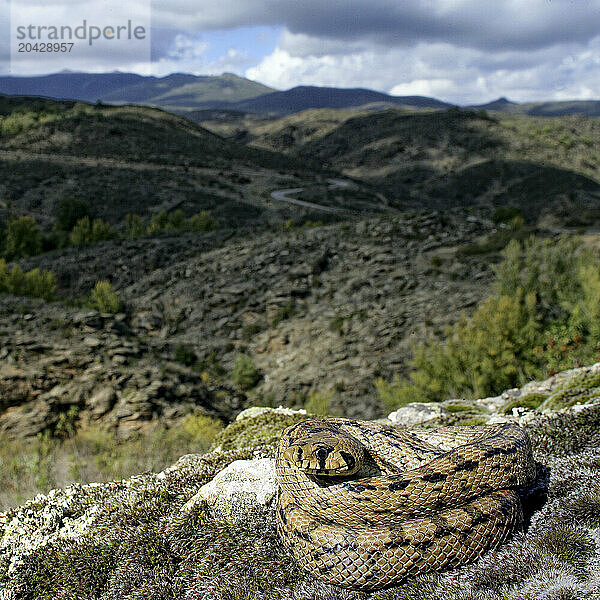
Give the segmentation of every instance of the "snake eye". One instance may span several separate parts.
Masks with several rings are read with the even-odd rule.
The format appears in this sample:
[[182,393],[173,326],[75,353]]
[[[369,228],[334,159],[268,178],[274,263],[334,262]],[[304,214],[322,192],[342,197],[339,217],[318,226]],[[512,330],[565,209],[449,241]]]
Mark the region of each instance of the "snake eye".
[[316,457],[320,463],[325,461],[329,455],[329,451],[325,448],[321,447],[317,449],[315,453]]

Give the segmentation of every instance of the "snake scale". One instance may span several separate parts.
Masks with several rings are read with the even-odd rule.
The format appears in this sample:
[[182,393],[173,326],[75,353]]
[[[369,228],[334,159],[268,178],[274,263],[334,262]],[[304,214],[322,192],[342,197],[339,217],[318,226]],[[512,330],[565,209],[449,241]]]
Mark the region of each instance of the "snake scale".
[[527,486],[536,476],[529,437],[521,428],[511,423],[402,431],[385,425],[350,419],[328,418],[303,421],[284,430],[277,452],[276,472],[279,485],[277,525],[279,535],[299,565],[315,577],[345,588],[367,591],[390,587],[413,575],[456,567],[472,561],[488,550],[502,544],[523,521],[518,488]]

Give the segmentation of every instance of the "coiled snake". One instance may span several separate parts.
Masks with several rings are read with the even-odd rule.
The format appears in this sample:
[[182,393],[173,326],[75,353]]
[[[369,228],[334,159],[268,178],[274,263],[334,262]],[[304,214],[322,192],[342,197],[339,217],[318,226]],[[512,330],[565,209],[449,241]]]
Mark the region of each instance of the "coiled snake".
[[276,470],[279,486],[277,525],[280,537],[302,568],[318,578],[342,587],[367,591],[392,586],[412,575],[451,568],[471,562],[486,551],[503,543],[522,522],[522,511],[517,488],[526,486],[536,475],[528,435],[518,426],[508,423],[474,427],[454,427],[405,431],[366,421],[328,418],[320,420],[306,420],[285,429],[277,451]]

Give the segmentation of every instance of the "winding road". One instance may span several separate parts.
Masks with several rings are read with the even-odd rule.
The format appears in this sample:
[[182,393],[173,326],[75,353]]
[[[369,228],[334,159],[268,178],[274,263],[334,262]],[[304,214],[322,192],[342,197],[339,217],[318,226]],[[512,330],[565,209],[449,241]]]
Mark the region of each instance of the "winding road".
[[[305,188],[289,188],[274,191],[271,193],[271,197],[276,200],[320,211],[339,214],[343,213],[350,214],[356,214],[356,211],[337,207],[332,207],[318,204],[289,197],[289,195],[302,193]],[[339,179],[328,179],[329,189],[347,188],[351,186],[351,182]]]

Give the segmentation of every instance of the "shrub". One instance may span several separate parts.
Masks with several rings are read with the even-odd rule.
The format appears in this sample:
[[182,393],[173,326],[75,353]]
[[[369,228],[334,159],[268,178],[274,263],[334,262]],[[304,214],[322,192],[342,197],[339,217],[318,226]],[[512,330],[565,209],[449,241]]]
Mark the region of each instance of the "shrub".
[[175,361],[180,363],[186,366],[190,366],[194,365],[197,361],[197,357],[192,348],[183,344],[178,344],[175,350]]
[[308,398],[305,403],[304,407],[308,413],[316,415],[326,416],[326,415],[330,414],[330,405],[333,398],[333,392],[321,392],[311,389]]
[[95,219],[92,223],[87,216],[77,221],[71,233],[70,240],[73,245],[92,244],[107,240],[116,238],[116,233],[110,225],[100,219]]
[[191,231],[200,232],[205,232],[214,230],[219,228],[218,222],[213,219],[208,211],[202,211],[199,213],[194,215],[188,220],[186,228]]
[[210,447],[215,438],[224,428],[223,423],[219,420],[208,416],[199,412],[195,412],[183,418],[182,425],[183,431],[189,439],[195,446],[194,450],[207,451]]
[[126,234],[128,238],[136,238],[144,236],[146,232],[146,230],[139,215],[135,214],[134,215],[128,214],[126,217]]
[[111,283],[107,279],[96,283],[94,288],[91,293],[91,301],[94,307],[98,309],[101,312],[114,314],[119,312],[121,305],[118,295],[114,290]]
[[251,389],[256,386],[262,377],[261,373],[256,367],[252,359],[248,355],[240,354],[235,359],[231,375],[232,381],[244,391]]
[[41,298],[50,301],[54,296],[56,285],[56,279],[55,275],[47,271],[41,271],[37,268],[25,273],[22,270],[17,264],[12,269],[8,267],[4,259],[0,259],[0,293],[4,293],[25,296]]
[[91,218],[91,209],[88,200],[70,197],[66,197],[61,200],[56,207],[54,212],[55,218],[55,229],[68,232],[72,230],[77,223],[79,221],[85,217]]
[[25,216],[9,220],[6,232],[6,241],[5,254],[7,258],[12,259],[38,255],[42,250],[42,235],[39,230],[35,221],[32,217]]
[[396,378],[390,383],[378,380],[376,385],[381,401],[390,408],[417,400],[432,401],[451,396],[482,396],[500,393],[504,389],[525,383],[529,379],[538,378],[600,359],[600,258],[591,251],[584,249],[578,239],[541,240],[531,237],[522,245],[513,239],[503,251],[504,260],[496,269],[495,295],[479,305],[470,320],[464,317],[453,327],[446,329],[446,341],[431,339],[414,348],[413,370],[408,379]]

